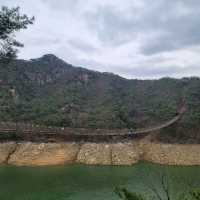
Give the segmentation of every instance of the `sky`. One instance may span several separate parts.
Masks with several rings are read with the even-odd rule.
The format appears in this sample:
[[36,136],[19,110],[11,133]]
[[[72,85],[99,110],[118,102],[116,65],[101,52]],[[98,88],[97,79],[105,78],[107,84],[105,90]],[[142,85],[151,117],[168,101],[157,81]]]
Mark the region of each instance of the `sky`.
[[35,23],[26,30],[21,31],[16,34],[17,39],[25,45],[19,52],[19,58],[28,59],[40,57],[45,54],[53,54],[71,64],[98,71],[115,73],[127,78],[150,79],[165,77],[172,77],[179,78],[189,76],[200,76],[200,0],[0,0],[0,5],[5,5],[10,7],[21,6],[21,12],[35,17]]

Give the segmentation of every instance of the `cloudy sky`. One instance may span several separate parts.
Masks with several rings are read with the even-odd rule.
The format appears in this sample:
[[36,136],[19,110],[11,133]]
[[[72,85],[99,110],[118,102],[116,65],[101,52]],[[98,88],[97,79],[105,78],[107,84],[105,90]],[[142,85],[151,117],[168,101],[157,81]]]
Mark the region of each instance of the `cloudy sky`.
[[158,78],[166,76],[174,77],[193,76],[200,76],[200,0],[28,0],[0,0],[0,5],[15,6],[20,6],[22,12],[36,16],[35,24],[24,31],[17,33],[17,38],[26,45],[20,50],[19,57],[25,59],[36,58],[48,53],[51,53],[74,65],[82,66],[93,70],[113,72],[128,78]]

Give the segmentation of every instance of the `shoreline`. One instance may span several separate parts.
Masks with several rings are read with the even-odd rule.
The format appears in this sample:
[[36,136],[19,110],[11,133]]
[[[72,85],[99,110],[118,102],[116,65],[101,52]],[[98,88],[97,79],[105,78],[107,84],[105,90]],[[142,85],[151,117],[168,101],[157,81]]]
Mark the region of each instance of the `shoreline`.
[[0,164],[9,164],[19,166],[38,166],[61,165],[77,164],[98,165],[113,165],[130,166],[142,161],[146,161],[158,164],[164,165],[187,166],[200,166],[200,144],[169,144],[158,142],[151,142],[147,137],[142,140],[111,143],[101,142],[102,143],[86,142],[82,143],[78,142],[70,142],[48,143],[22,142],[6,142],[0,143]]

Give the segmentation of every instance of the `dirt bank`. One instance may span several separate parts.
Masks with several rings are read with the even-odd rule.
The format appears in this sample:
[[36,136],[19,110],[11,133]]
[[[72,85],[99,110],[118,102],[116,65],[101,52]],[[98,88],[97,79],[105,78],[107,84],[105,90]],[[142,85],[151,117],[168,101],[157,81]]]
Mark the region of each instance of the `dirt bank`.
[[151,142],[151,139],[146,138],[136,141],[132,141],[120,143],[121,142],[113,143],[92,143],[90,142],[81,144],[81,143],[68,142],[64,143],[42,143],[24,142],[18,143],[14,142],[4,143],[0,143],[0,163],[4,163],[22,166],[32,166],[55,165],[65,165],[73,163],[80,163],[94,165],[132,165],[142,160],[148,161],[161,164],[172,165],[200,165],[200,145],[196,144],[167,144],[155,142]]

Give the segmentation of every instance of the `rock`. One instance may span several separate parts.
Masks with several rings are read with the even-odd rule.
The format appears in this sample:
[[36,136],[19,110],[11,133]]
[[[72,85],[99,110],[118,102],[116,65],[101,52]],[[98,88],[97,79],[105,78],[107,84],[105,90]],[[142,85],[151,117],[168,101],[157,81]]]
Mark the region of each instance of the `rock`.
[[130,165],[134,164],[138,162],[140,158],[140,153],[139,153],[137,145],[132,143],[117,143],[112,145],[112,164],[115,165]]
[[156,163],[170,165],[188,165],[186,166],[193,165],[200,165],[200,145],[190,144],[173,144],[153,143],[149,143],[144,145],[143,146],[143,153],[144,151],[143,158],[144,160],[149,161]]
[[77,154],[79,150],[79,144],[71,143],[37,143],[25,142],[18,144],[17,150],[11,155],[9,160],[8,161],[9,164],[31,166],[54,165],[67,164],[75,162]]
[[3,163],[7,163],[7,159],[8,160],[10,156],[16,148],[17,144],[14,142],[8,142],[6,143],[0,143],[0,164]]
[[111,165],[111,149],[110,145],[103,143],[86,143],[84,144],[83,144],[78,154],[77,158],[77,162],[80,163],[95,165]]
[[57,165],[75,163],[81,163],[95,165],[132,165],[136,163],[140,160],[143,160],[161,164],[172,165],[200,165],[200,144],[167,144],[155,142],[154,143],[147,139],[143,139],[132,142],[119,143],[84,143],[82,146],[78,143],[71,142],[61,143],[38,143],[26,142],[18,143],[14,142],[0,143],[0,163],[6,163],[16,165],[34,166],[51,165]]

